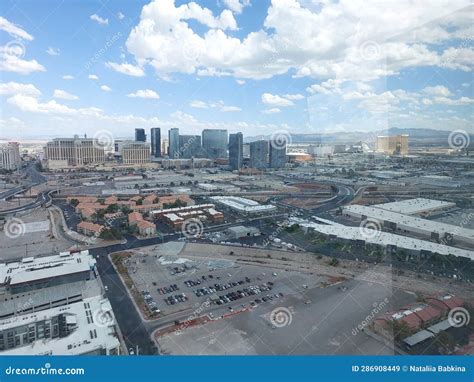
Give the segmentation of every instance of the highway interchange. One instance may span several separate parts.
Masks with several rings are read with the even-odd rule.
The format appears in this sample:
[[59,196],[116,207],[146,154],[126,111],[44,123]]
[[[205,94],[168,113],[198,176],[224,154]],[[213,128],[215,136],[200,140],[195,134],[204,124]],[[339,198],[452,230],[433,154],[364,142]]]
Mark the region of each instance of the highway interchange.
[[[183,237],[180,232],[167,234],[162,237],[158,237],[142,240],[138,240],[131,235],[126,236],[123,243],[89,249],[89,252],[97,259],[97,268],[103,284],[107,286],[105,293],[111,303],[126,345],[128,349],[138,349],[140,354],[157,354],[157,348],[151,338],[152,332],[159,328],[164,327],[176,321],[185,319],[189,316],[190,312],[168,315],[153,321],[147,321],[143,320],[120,277],[115,270],[109,258],[109,254],[178,240]],[[334,185],[337,192],[335,196],[319,204],[315,208],[303,213],[308,217],[314,214],[328,211],[348,203],[353,199],[356,193],[352,188],[344,185]],[[20,207],[14,208],[3,213],[5,215],[24,211],[43,205],[52,199],[52,195],[55,190],[47,190],[39,193],[36,200]],[[28,180],[23,189],[46,182],[46,178],[38,172],[34,163],[30,163],[25,170]],[[241,224],[241,222],[223,224],[204,229],[204,232],[219,230]],[[287,214],[275,214],[273,215],[249,219],[248,222],[258,222],[267,219],[283,218]],[[12,197],[18,190],[12,190],[6,197]],[[278,204],[278,199],[270,199]]]

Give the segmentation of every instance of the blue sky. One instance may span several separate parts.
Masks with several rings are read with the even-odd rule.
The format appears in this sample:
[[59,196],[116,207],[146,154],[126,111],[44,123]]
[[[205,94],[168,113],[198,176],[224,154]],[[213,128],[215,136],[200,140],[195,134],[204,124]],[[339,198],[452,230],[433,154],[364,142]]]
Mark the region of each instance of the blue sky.
[[383,130],[389,127],[472,130],[473,104],[473,11],[468,1],[437,1],[434,7],[427,2],[384,1],[238,0],[198,1],[102,1],[4,0],[0,13],[0,95],[1,99],[0,138],[15,139],[80,134],[94,135],[99,130],[109,130],[117,137],[132,136],[134,127],[179,127],[183,133],[198,133],[205,128],[226,128],[231,132],[241,131],[248,136],[271,133],[277,130],[305,133]]

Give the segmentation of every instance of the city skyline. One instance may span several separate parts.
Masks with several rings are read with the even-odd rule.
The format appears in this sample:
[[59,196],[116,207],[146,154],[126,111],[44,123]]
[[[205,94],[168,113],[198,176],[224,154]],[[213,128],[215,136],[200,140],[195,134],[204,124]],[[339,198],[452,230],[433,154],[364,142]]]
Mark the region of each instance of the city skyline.
[[[173,126],[193,136],[205,129],[226,129],[230,133],[242,132],[247,136],[269,135],[276,130],[285,130],[288,134],[367,131],[379,131],[391,127],[473,131],[469,124],[473,105],[472,74],[473,53],[468,1],[441,3],[427,12],[422,5],[394,2],[390,7],[374,4],[358,9],[345,3],[281,0],[255,2],[245,1],[220,1],[203,5],[168,0],[159,2],[89,3],[79,7],[68,4],[58,5],[53,12],[35,3],[7,3],[0,15],[1,61],[1,104],[0,139],[10,140],[73,135],[78,131],[91,137],[99,130],[110,130],[115,138],[126,136],[132,129],[160,126],[164,137]],[[411,15],[399,23],[398,15],[408,6]],[[370,16],[379,13],[384,23]],[[291,18],[291,26],[284,21]]]

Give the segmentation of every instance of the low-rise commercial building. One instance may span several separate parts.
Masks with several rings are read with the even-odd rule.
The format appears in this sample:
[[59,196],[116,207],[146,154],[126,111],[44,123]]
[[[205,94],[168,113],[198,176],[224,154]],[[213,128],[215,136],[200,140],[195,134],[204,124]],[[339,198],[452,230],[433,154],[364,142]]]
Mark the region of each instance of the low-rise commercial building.
[[91,279],[91,272],[95,270],[96,260],[86,251],[76,253],[72,254],[68,252],[64,252],[57,255],[42,257],[28,257],[16,262],[4,263],[0,263],[0,292],[7,292],[15,294],[42,288],[46,286],[53,286],[78,281],[85,281]]
[[425,215],[425,216],[433,214],[449,209],[456,207],[456,204],[451,202],[441,201],[423,198],[416,198],[388,203],[372,205],[371,207],[379,208],[385,210],[404,214],[409,215]]
[[13,317],[0,321],[0,351],[2,355],[118,355],[120,351],[120,344],[116,330],[114,315],[109,301],[101,296],[95,296],[81,301],[68,305]]
[[103,295],[103,288],[99,281],[95,259],[86,251],[79,252],[65,252],[55,255],[23,259],[19,261],[0,264],[0,355],[104,355],[120,353],[120,343],[114,316],[110,303]]
[[209,198],[219,204],[220,204],[239,212],[246,214],[256,214],[260,213],[276,211],[277,207],[271,204],[267,205],[263,205],[253,200],[248,199],[235,196],[214,196]]
[[381,225],[395,232],[405,232],[413,234],[442,243],[452,244],[457,242],[468,245],[472,247],[474,244],[474,231],[460,226],[455,226],[448,224],[434,221],[390,211],[374,207],[357,205],[343,206],[343,215],[354,217],[363,221],[368,219],[372,219],[381,223]]

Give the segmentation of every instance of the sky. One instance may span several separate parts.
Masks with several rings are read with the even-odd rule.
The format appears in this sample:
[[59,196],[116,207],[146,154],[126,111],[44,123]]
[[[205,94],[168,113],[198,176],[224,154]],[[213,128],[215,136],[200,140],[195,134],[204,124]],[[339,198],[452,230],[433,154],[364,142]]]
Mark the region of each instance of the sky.
[[242,131],[245,136],[269,135],[277,131],[292,133],[318,133],[358,131],[380,131],[391,127],[473,131],[473,62],[474,9],[469,0],[410,1],[303,0],[210,0],[193,2],[173,0],[140,1],[132,0],[76,0],[66,1],[44,0],[3,0],[0,12],[0,139],[16,140],[46,137],[67,137],[76,134],[92,136],[106,130],[118,138],[131,137],[135,128],[162,127],[164,135],[170,127],[179,127],[182,134],[199,134],[203,128],[225,128],[232,132]]

